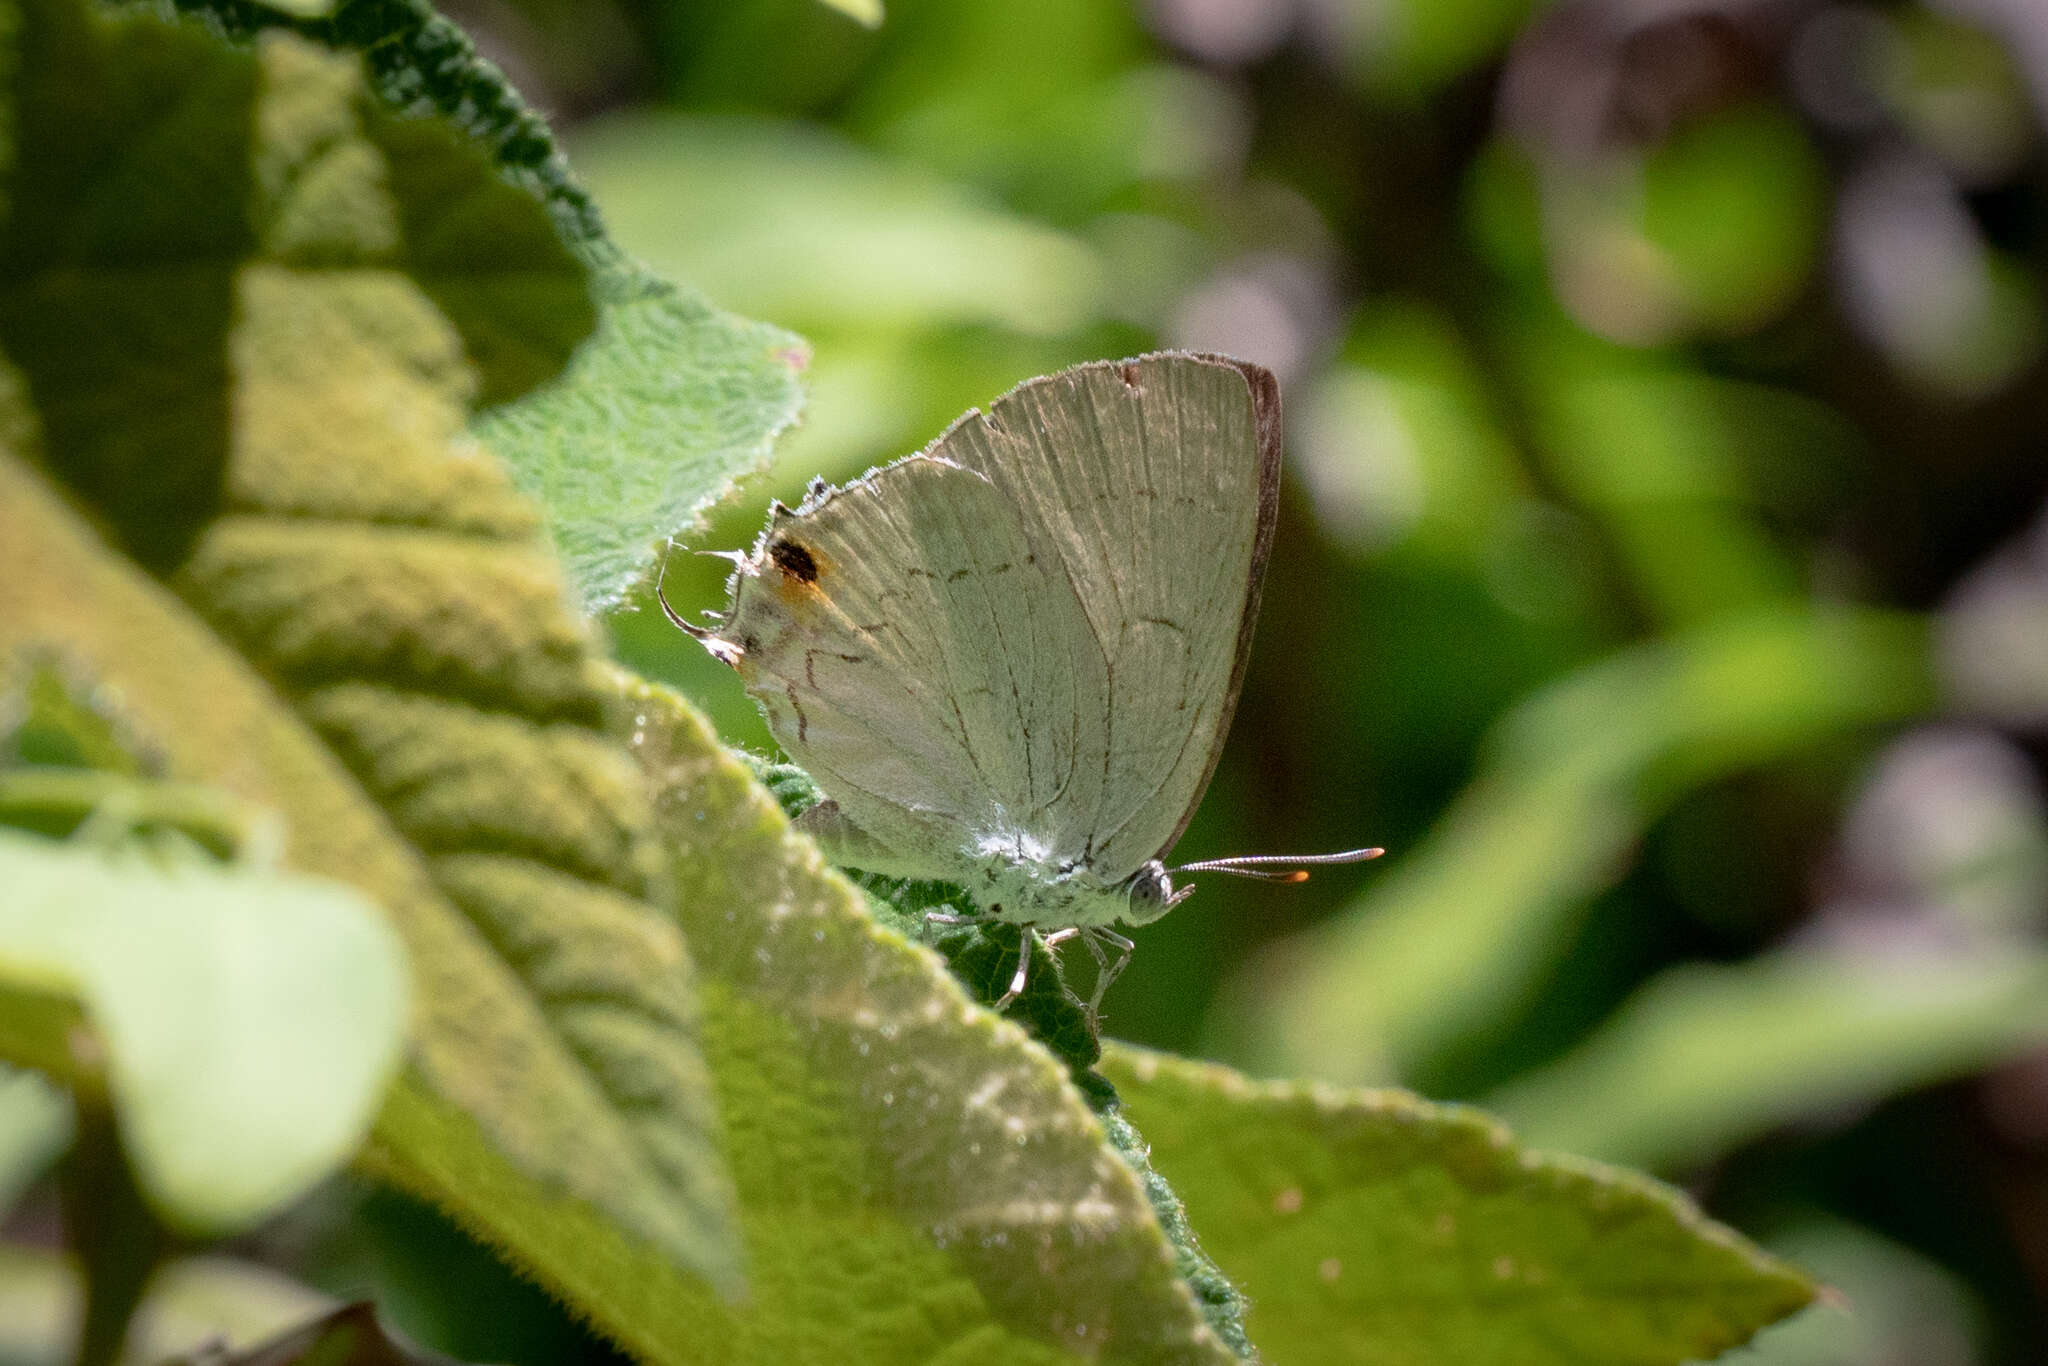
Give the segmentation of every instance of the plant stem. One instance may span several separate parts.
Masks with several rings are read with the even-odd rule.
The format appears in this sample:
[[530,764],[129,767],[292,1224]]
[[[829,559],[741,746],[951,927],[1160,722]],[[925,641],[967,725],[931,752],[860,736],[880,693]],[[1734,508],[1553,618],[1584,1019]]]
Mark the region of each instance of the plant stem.
[[78,1256],[84,1280],[84,1305],[75,1366],[113,1366],[120,1358],[130,1325],[150,1278],[166,1249],[166,1235],[143,1201],[122,1148],[101,1068],[81,1065],[73,1083],[78,1117],[75,1144],[62,1169],[61,1187],[66,1229]]

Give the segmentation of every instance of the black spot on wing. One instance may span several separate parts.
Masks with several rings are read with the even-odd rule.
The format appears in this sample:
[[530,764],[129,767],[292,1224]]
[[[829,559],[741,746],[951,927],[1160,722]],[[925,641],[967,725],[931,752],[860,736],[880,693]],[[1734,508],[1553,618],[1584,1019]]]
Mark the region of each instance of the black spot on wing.
[[785,575],[806,584],[814,584],[818,581],[819,571],[815,557],[807,547],[793,540],[781,539],[773,542],[769,548],[769,558]]

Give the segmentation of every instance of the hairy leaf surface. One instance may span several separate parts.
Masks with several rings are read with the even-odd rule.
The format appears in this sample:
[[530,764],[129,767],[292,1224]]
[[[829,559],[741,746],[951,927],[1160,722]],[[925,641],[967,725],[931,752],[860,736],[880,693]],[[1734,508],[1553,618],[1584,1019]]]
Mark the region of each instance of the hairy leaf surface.
[[1423,1366],[1644,1366],[1714,1356],[1809,1302],[1815,1291],[1804,1278],[1705,1217],[1676,1191],[1618,1169],[1525,1151],[1497,1122],[1465,1107],[1432,1105],[1402,1091],[1351,1091],[1294,1083],[1257,1083],[1224,1068],[1117,1045],[1107,1051],[1102,1069],[1118,1086],[1126,1110],[1151,1143],[1154,1162],[1189,1203],[1206,1248],[1249,1294],[1251,1334],[1274,1366],[1368,1361]]
[[[614,605],[647,573],[662,539],[687,527],[767,461],[775,438],[798,419],[808,348],[787,331],[720,311],[687,286],[659,278],[621,251],[606,234],[598,209],[571,175],[544,120],[523,103],[494,65],[480,58],[467,37],[423,0],[338,0],[329,16],[296,22],[233,0],[177,0],[181,7],[204,12],[237,34],[281,24],[326,43],[363,53],[384,106],[405,114],[445,116],[490,152],[495,174],[484,179],[521,184],[546,204],[560,233],[593,274],[598,312],[596,329],[564,372],[530,393],[524,383],[554,369],[530,364],[517,343],[535,329],[537,298],[518,298],[516,326],[502,327],[497,313],[509,300],[502,288],[479,297],[467,287],[466,271],[518,249],[520,237],[440,239],[419,279],[438,307],[471,339],[488,338],[482,403],[472,427],[511,468],[516,486],[540,502],[577,599],[586,611]],[[404,173],[407,121],[378,121],[371,132],[397,172]],[[557,316],[578,338],[589,329],[572,313]]]
[[[691,1271],[736,1286],[737,1260],[680,933],[652,904],[666,882],[640,777],[612,736],[612,701],[531,509],[463,428],[480,383],[530,383],[569,356],[559,305],[582,275],[534,199],[495,178],[480,155],[431,122],[395,126],[365,95],[353,65],[280,33],[241,53],[201,30],[144,17],[111,21],[57,0],[27,6],[15,102],[24,150],[14,189],[35,203],[0,238],[0,320],[7,444],[0,462],[0,650],[52,652],[114,695],[175,776],[214,782],[284,816],[290,866],[354,883],[388,911],[407,945],[419,994],[408,1074],[379,1119],[376,1150],[386,1176],[426,1187],[472,1227],[486,1202],[521,1264],[559,1288],[584,1271],[535,1229],[609,1237],[626,1298],[659,1301]],[[418,278],[474,249],[459,308]]]
[[636,752],[659,790],[658,815],[670,842],[679,911],[704,975],[705,1033],[727,1125],[757,1299],[747,1306],[689,1305],[703,1329],[705,1362],[1054,1360],[1053,1343],[1083,1357],[1112,1362],[1224,1362],[1235,1358],[1204,1322],[1138,1179],[1106,1144],[1103,1131],[1062,1067],[1010,1023],[974,1007],[932,954],[915,949],[868,917],[857,889],[824,867],[743,765],[722,750],[701,718],[670,693],[636,684]]

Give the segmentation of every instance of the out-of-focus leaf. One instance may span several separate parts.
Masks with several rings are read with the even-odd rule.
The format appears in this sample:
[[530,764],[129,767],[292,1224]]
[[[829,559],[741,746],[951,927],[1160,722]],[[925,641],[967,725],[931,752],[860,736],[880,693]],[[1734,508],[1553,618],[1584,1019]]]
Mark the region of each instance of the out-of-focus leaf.
[[0,1222],[4,1219],[26,1188],[46,1171],[70,1141],[73,1123],[72,1112],[66,1096],[39,1074],[0,1064]]
[[[405,940],[418,989],[409,1068],[379,1118],[373,1151],[388,1178],[424,1185],[472,1225],[487,1206],[508,1257],[557,1290],[593,1273],[603,1292],[577,1307],[611,1331],[649,1322],[692,1276],[738,1284],[730,1205],[693,1018],[688,957],[677,927],[650,903],[666,886],[643,784],[613,732],[615,698],[594,671],[589,628],[570,608],[530,507],[462,430],[474,385],[460,336],[390,254],[389,225],[424,215],[392,194],[433,195],[420,158],[390,177],[380,144],[359,130],[355,65],[278,33],[239,53],[199,29],[38,1],[23,50],[24,168],[35,168],[41,257],[17,214],[9,262],[24,285],[0,298],[0,341],[29,379],[11,390],[10,433],[31,429],[46,394],[97,396],[0,458],[0,652],[53,651],[112,692],[176,777],[209,780],[284,817],[290,867],[354,884],[384,908]],[[26,306],[86,271],[35,267],[68,251],[101,268],[120,328]],[[200,336],[151,263],[178,260],[191,238],[216,246]],[[80,513],[81,503],[113,530],[179,522],[162,578],[121,557]],[[505,217],[507,237],[525,238],[543,207],[511,189],[481,199],[459,174],[467,211]],[[76,153],[80,138],[120,149],[139,130],[189,153],[178,177],[154,173],[162,157]],[[112,457],[143,448],[153,463],[151,501],[123,484],[110,505],[97,494]],[[65,169],[136,169],[111,200]],[[502,321],[519,318],[520,291],[509,281],[503,309],[478,292],[464,306]],[[96,238],[94,207],[118,201],[120,237]],[[170,413],[151,408],[144,378],[190,400]],[[477,159],[449,136],[447,157]]]
[[211,1346],[171,1359],[165,1366],[304,1366],[444,1366],[453,1360],[406,1343],[383,1326],[372,1304],[356,1303],[329,1312],[312,1321],[286,1330],[255,1346],[239,1350],[225,1346]]
[[1826,170],[1817,151],[1789,115],[1772,106],[1751,106],[1725,111],[1685,130],[1652,153],[1642,171],[1641,232],[1668,274],[1688,326],[1714,333],[1752,330],[1778,315],[1806,283],[1819,250],[1825,227]]
[[[1975,187],[1993,183],[2012,173],[2029,152],[2035,137],[2027,87],[2023,41],[2003,41],[1978,23],[1996,24],[1997,7],[1978,6],[1974,15],[1968,10],[1908,9],[1886,14],[1879,35],[1886,69],[1881,72],[1879,94],[1920,145],[1934,151],[1963,184]],[[2013,10],[2014,34],[2032,16]]]
[[1975,1345],[1981,1334],[1983,1310],[1960,1279],[1937,1262],[1852,1223],[1804,1211],[1789,1226],[1768,1240],[1773,1252],[1798,1262],[1829,1288],[1811,1311],[1765,1330],[1747,1347],[1718,1359],[1725,1366],[1876,1366],[1883,1363],[1917,1366],[1977,1366],[1983,1359]]
[[1969,1072],[2048,1043],[2048,955],[2006,949],[1973,953],[1900,945],[1884,952],[1790,948],[1741,965],[1686,965],[1652,979],[1587,1041],[1561,1059],[1515,1081],[1486,1100],[1532,1142],[1669,1172],[1709,1159],[1776,1125]]
[[201,784],[141,781],[119,774],[80,768],[29,766],[10,768],[0,763],[0,825],[62,839],[96,816],[141,833],[172,832],[222,861],[248,858],[261,864],[273,858],[282,836],[275,813],[264,811],[219,789]]
[[[1634,593],[1662,624],[1688,626],[1768,604],[1795,602],[1802,590],[1800,565],[1770,533],[1763,479],[1792,484],[1799,478],[1782,470],[1824,470],[1854,438],[1831,412],[1798,396],[1768,387],[1698,374],[1656,358],[1593,341],[1554,323],[1534,323],[1515,334],[1524,396],[1536,430],[1544,471],[1578,509],[1601,524]],[[1797,488],[1779,492],[1788,501],[1797,500]]]
[[[1818,255],[1826,225],[1826,167],[1801,126],[1774,104],[1749,103],[1686,124],[1651,147],[1588,156],[1549,147],[1540,207],[1552,294],[1584,327],[1613,341],[1644,347],[1697,336],[1751,333],[1782,314],[1807,282]],[[1497,201],[1494,211],[1525,207]],[[1514,249],[1505,235],[1496,244]],[[1489,189],[1510,189],[1498,180]]]
[[[474,429],[511,468],[518,487],[541,502],[578,600],[587,612],[615,604],[648,570],[664,537],[693,524],[743,477],[766,463],[774,441],[799,415],[807,348],[795,335],[717,310],[690,288],[661,280],[624,254],[607,236],[598,209],[571,177],[544,120],[524,105],[497,67],[479,57],[467,37],[422,0],[346,0],[330,18],[290,22],[290,28],[326,43],[362,52],[383,102],[406,115],[438,114],[457,124],[491,154],[496,172],[480,181],[503,193],[503,179],[524,185],[547,204],[559,233],[594,275],[598,327],[560,377],[529,394],[500,383],[492,357],[521,355],[506,342],[532,340],[539,293],[496,290],[478,299],[462,288],[465,270],[543,246],[534,226],[487,214],[451,220],[457,229],[479,224],[484,239],[452,228],[429,236],[428,265],[417,278],[471,344],[471,359],[483,363],[485,411],[474,418]],[[232,0],[176,0],[241,34],[288,21]],[[373,120],[370,131],[398,175],[408,165],[409,120]],[[575,341],[587,330],[578,312],[558,308],[554,326]],[[404,196],[406,233],[418,237],[415,195]],[[493,312],[519,308],[518,327],[501,329]],[[462,198],[445,191],[428,206],[463,206]]]
[[1814,1292],[1807,1279],[1706,1218],[1681,1194],[1628,1172],[1531,1152],[1485,1115],[1463,1107],[1430,1105],[1407,1093],[1254,1082],[1223,1068],[1116,1045],[1103,1065],[1162,1171],[1187,1200],[1205,1246],[1252,1299],[1251,1334],[1270,1360],[1290,1366],[1380,1361],[1426,1366],[1623,1366],[1711,1357],[1810,1302]]
[[[1247,113],[1241,91],[1195,65],[1159,61],[1145,40],[1142,8],[1084,0],[1041,0],[1029,8],[965,5],[898,17],[838,112],[839,122],[865,143],[997,194],[1003,202],[1065,222],[1078,222],[1111,203],[1127,204],[1147,191],[1207,188],[1236,178],[1241,169]],[[779,53],[722,56],[774,61]],[[715,74],[698,83],[718,89]],[[762,35],[772,44],[779,25]]]
[[1353,77],[1370,92],[1404,102],[1418,102],[1505,48],[1534,7],[1534,0],[1337,0],[1326,9],[1342,58]]
[[865,27],[874,28],[883,23],[884,13],[882,0],[819,0],[826,6],[844,13]]
[[572,150],[622,242],[664,271],[703,282],[740,307],[806,325],[854,323],[875,330],[987,321],[1030,333],[1064,332],[1097,316],[1105,283],[1095,255],[1083,242],[1014,216],[926,173],[886,162],[824,131],[785,125],[662,114],[628,114],[579,130]]
[[729,1363],[835,1360],[882,1363],[943,1359],[1053,1361],[1064,1351],[1105,1362],[1223,1362],[1234,1358],[1203,1321],[1135,1175],[1115,1154],[1063,1069],[1011,1024],[972,1005],[935,959],[874,923],[853,886],[826,869],[744,767],[718,747],[705,723],[673,694],[636,684],[637,754],[656,787],[677,881],[677,906],[704,975],[705,1027],[750,1254],[751,1301],[737,1306],[694,1292],[666,1308],[696,1345],[677,1360]]
[[[59,660],[32,658],[0,661],[0,770],[26,765],[40,768],[94,770],[104,775],[138,775],[152,766],[138,737],[123,733],[117,714],[87,686],[65,676]],[[0,824],[17,824],[0,811]]]
[[1420,304],[1388,300],[1369,306],[1355,324],[1342,362],[1325,372],[1290,416],[1294,453],[1324,528],[1362,548],[1395,543],[1412,533],[1433,545],[1475,556],[1494,544],[1515,500],[1527,495],[1529,483],[1495,415],[1480,376],[1447,320]]
[[[266,1268],[217,1256],[174,1260],[158,1270],[131,1326],[121,1366],[157,1366],[173,1354],[198,1351],[223,1339],[230,1346],[257,1342],[332,1307],[332,1301]],[[0,1245],[0,1361],[10,1366],[61,1366],[73,1360],[81,1295],[75,1264],[61,1255]]]
[[1391,852],[1391,868],[1344,917],[1306,935],[1284,959],[1246,974],[1264,1008],[1262,1066],[1284,1072],[1360,1082],[1402,1075],[1518,1005],[1542,978],[1593,895],[1611,882],[1648,824],[1682,794],[1719,776],[1770,761],[1849,730],[1911,717],[1931,702],[1923,631],[1916,620],[1882,613],[1759,611],[1626,651],[1551,686],[1512,711],[1493,734],[1481,773],[1417,850]]
[[[76,995],[105,1049],[105,1070],[127,1152],[150,1204],[167,1223],[186,1232],[215,1234],[242,1229],[297,1195],[350,1155],[366,1130],[399,1056],[407,1007],[402,949],[378,911],[346,886],[183,859],[155,861],[139,850],[103,850],[0,830],[0,978],[35,991]],[[13,1050],[8,1010],[0,1012],[0,1049]]]

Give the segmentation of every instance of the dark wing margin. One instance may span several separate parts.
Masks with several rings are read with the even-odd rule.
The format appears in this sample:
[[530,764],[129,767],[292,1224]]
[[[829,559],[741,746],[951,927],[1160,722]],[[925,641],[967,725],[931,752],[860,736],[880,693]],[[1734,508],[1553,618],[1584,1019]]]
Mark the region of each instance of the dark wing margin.
[[1252,397],[1257,435],[1257,520],[1243,610],[1238,628],[1233,661],[1207,763],[1178,822],[1155,856],[1163,859],[1179,841],[1203,800],[1227,741],[1248,664],[1260,603],[1264,576],[1276,531],[1284,441],[1279,382],[1272,372],[1256,364],[1220,354],[1168,352],[1138,358],[1143,361],[1164,355],[1189,358],[1232,367],[1244,377]]

